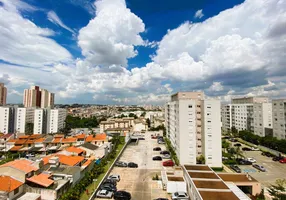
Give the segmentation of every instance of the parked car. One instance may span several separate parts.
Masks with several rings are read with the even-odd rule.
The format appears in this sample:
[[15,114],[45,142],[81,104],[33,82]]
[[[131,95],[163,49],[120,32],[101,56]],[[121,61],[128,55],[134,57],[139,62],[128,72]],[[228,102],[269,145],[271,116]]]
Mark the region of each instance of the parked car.
[[107,185],[102,185],[100,186],[100,190],[105,190],[113,192],[116,192],[117,190],[116,186],[109,185],[105,184]]
[[237,158],[237,162],[241,165],[252,165],[252,162],[248,161],[249,160],[239,158],[238,160]]
[[236,165],[230,165],[230,168],[234,170],[235,172],[240,173],[241,173],[241,169]]
[[164,159],[170,159],[171,157],[171,155],[169,154],[165,154],[161,157]]
[[282,158],[284,159],[279,160],[280,163],[286,163],[286,158]]
[[126,162],[118,161],[115,163],[115,166],[120,167],[127,167],[128,164]]
[[274,161],[279,161],[285,158],[281,156],[276,156],[271,159]]
[[138,168],[138,164],[137,164],[133,162],[129,162],[128,165],[129,168]]
[[168,198],[155,198],[157,199],[152,199],[155,200],[168,200]]
[[235,144],[233,145],[237,147],[243,146],[239,143],[237,143]]
[[263,152],[260,154],[268,157],[274,157],[274,155],[273,155],[269,152]]
[[238,142],[238,140],[234,138],[230,138],[229,141],[234,142]]
[[150,137],[153,139],[157,139],[157,136],[154,135]]
[[107,178],[109,179],[116,180],[118,183],[120,180],[120,175],[111,175]]
[[157,136],[158,141],[159,139],[163,139],[163,136]]
[[112,184],[116,186],[117,185],[117,181],[113,179],[105,179],[103,182],[103,184]]
[[35,155],[33,154],[27,154],[26,157],[35,157]]
[[164,140],[160,140],[156,143],[161,144],[165,144],[165,141]]
[[155,156],[154,155],[153,160],[156,160],[161,161],[162,159],[162,157],[160,156]]
[[250,161],[251,163],[255,163],[257,161],[253,158],[247,158],[246,160]]
[[105,190],[99,190],[96,195],[97,198],[107,198],[111,199],[113,196],[113,192]]
[[153,151],[161,151],[161,148],[160,147],[157,147],[153,148]]
[[162,162],[163,166],[174,166],[175,164],[172,160],[169,160],[165,161],[163,163]]
[[266,170],[262,165],[254,164],[252,166],[257,169],[263,172],[267,171]]
[[189,199],[189,197],[187,193],[183,192],[176,192],[172,194],[172,200],[180,200]]
[[242,150],[245,151],[251,151],[251,148],[245,147],[243,147]]
[[130,200],[131,198],[131,194],[129,192],[123,191],[118,191],[114,193],[114,200]]
[[170,152],[165,150],[166,151],[161,151],[160,154],[170,154]]
[[251,147],[251,150],[254,151],[259,151],[259,148],[255,147]]

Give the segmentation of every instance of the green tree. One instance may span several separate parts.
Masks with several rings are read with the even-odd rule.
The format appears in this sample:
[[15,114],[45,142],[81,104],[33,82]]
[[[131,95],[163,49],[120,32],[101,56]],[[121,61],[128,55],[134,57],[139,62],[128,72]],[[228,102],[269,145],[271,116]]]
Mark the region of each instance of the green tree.
[[224,152],[226,152],[226,148],[227,150],[230,146],[230,143],[225,140],[222,140],[222,147],[224,150]]
[[26,123],[25,129],[25,133],[26,135],[30,135],[33,134],[34,126],[34,124],[32,123]]
[[144,117],[145,117],[146,113],[147,112],[144,112],[139,116]]
[[263,188],[259,194],[255,196],[256,198],[256,200],[265,200],[264,192]]
[[149,118],[147,118],[146,121],[147,124],[150,129],[151,122]]
[[275,183],[275,185],[271,185],[269,189],[268,190],[269,194],[273,197],[273,200],[285,200],[286,198],[286,179],[277,179]]
[[205,157],[202,155],[200,155],[200,156],[196,158],[197,162],[197,164],[205,164]]
[[136,114],[132,113],[131,114],[130,112],[129,117],[134,117],[134,119],[137,119],[138,117]]

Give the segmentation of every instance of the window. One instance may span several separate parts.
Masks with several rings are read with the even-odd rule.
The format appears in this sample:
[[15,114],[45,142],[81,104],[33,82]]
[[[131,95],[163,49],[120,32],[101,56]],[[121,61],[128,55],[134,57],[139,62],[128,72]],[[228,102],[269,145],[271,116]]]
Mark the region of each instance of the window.
[[192,105],[187,106],[190,108],[192,108]]
[[19,187],[14,190],[14,195],[16,195],[19,191]]

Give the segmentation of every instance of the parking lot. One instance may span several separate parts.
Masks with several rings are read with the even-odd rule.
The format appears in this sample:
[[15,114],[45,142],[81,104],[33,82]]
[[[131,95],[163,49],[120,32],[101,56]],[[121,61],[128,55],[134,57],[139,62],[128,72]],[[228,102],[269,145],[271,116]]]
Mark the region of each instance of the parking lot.
[[165,144],[157,144],[157,139],[151,139],[152,132],[146,132],[145,135],[145,140],[139,140],[137,145],[133,143],[129,144],[123,153],[119,160],[125,162],[133,162],[138,164],[138,168],[126,168],[114,167],[110,174],[118,174],[121,178],[120,182],[118,182],[117,187],[118,190],[125,190],[131,193],[132,197],[132,200],[145,200],[154,199],[160,197],[168,197],[168,194],[162,188],[161,181],[153,181],[152,177],[158,174],[160,177],[161,171],[163,168],[162,161],[153,161],[152,157],[156,155],[160,155],[160,151],[153,151],[153,147],[161,147],[162,150],[166,150]]
[[[262,185],[267,187],[272,184],[275,184],[275,180],[281,178],[285,178],[286,166],[286,164],[283,164],[278,162],[272,161],[272,158],[261,155],[262,151],[242,151],[244,156],[247,158],[251,157],[255,159],[257,164],[264,166],[266,168],[266,172],[261,172],[250,165],[239,165],[242,171],[242,173],[248,173],[261,183]],[[247,146],[243,145],[239,148],[245,147]]]

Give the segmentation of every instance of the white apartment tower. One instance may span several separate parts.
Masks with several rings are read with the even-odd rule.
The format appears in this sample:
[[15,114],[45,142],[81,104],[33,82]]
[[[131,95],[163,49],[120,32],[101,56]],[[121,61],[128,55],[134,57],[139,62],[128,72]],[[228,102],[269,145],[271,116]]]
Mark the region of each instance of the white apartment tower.
[[221,105],[221,111],[222,127],[222,131],[225,132],[230,132],[232,127],[232,105],[230,104],[224,104],[226,105]]
[[268,136],[272,136],[273,135],[273,131],[272,112],[272,103],[254,103],[253,106],[253,112],[254,130],[254,134],[258,135],[262,137]]
[[53,108],[54,104],[54,93],[50,93],[48,90],[44,89],[40,89],[41,93],[41,108]]
[[272,100],[273,112],[273,136],[277,138],[278,139],[286,139],[286,99],[279,99],[275,100]]
[[14,129],[15,113],[15,108],[13,107],[0,107],[0,133],[4,133],[5,134],[10,133],[14,133]]
[[34,128],[33,133],[36,134],[46,134],[47,132],[47,110],[45,109],[36,109],[34,115]]
[[26,131],[26,124],[29,123],[34,123],[34,116],[35,108],[17,108],[16,117],[16,122],[15,131],[18,133],[25,133]]
[[180,92],[171,96],[171,101],[166,104],[165,111],[167,137],[169,138],[181,164],[196,164],[196,158],[201,155],[204,156],[207,164],[213,167],[221,167],[222,165],[221,147],[220,108],[220,101],[216,100],[204,100],[204,92]]
[[67,113],[66,109],[50,109],[49,111],[48,109],[47,120],[47,133],[57,133],[60,129],[64,128],[66,118],[67,114]]
[[5,106],[6,104],[7,93],[7,89],[4,85],[4,83],[0,83],[0,106]]

